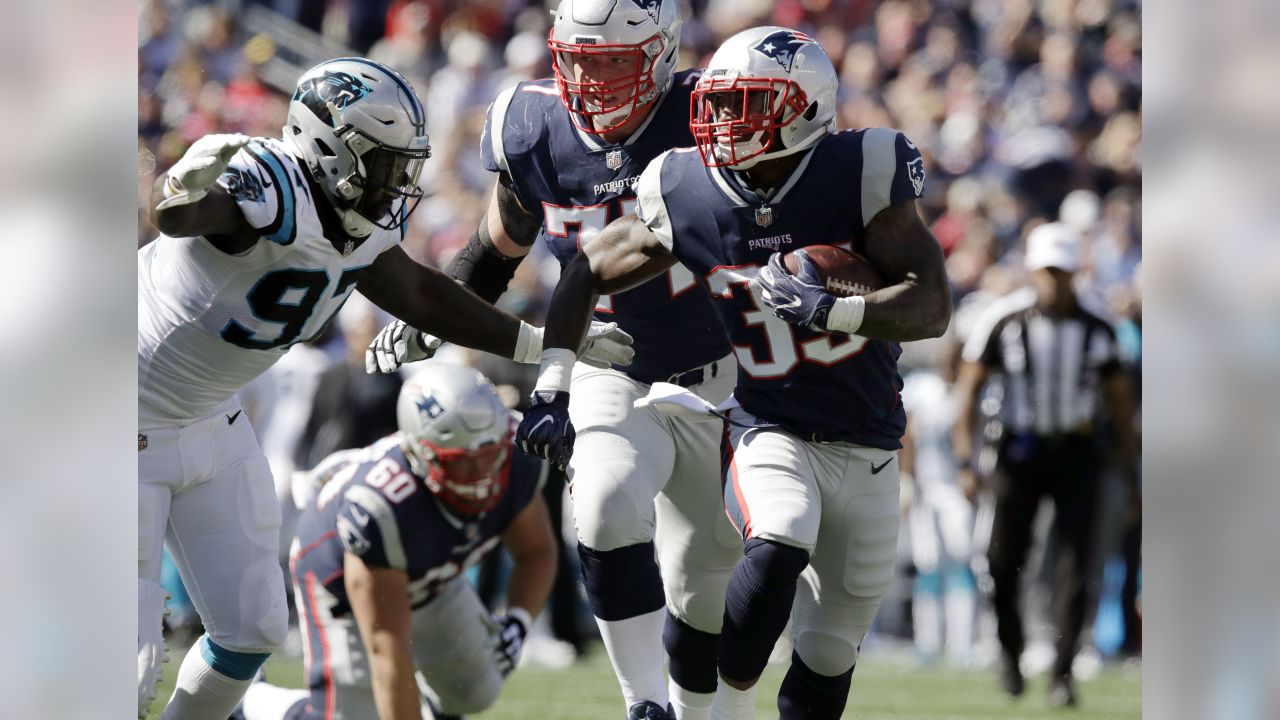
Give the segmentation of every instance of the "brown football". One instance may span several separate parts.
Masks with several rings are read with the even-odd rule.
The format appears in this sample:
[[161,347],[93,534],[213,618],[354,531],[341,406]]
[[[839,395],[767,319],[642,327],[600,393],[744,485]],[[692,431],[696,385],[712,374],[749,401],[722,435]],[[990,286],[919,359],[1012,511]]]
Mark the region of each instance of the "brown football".
[[[859,254],[832,245],[814,245],[802,248],[814,262],[828,292],[838,297],[847,297],[866,294],[884,287],[888,285],[871,263]],[[783,256],[783,263],[787,270],[794,274],[798,268],[798,262],[795,256],[796,250]]]

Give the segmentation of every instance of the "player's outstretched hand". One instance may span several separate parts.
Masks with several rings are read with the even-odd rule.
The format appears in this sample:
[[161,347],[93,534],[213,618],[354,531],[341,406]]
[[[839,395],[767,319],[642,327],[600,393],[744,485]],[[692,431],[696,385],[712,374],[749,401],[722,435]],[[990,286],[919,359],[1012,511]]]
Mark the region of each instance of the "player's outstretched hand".
[[576,433],[569,418],[569,393],[564,391],[534,391],[533,404],[525,413],[516,433],[516,445],[524,453],[549,460],[559,469],[565,469],[572,454]]
[[506,615],[494,616],[493,620],[497,627],[496,645],[495,650],[497,667],[505,678],[518,666],[523,647],[529,629],[530,619],[524,611],[518,608],[514,608]]
[[366,350],[365,357],[366,372],[370,374],[395,372],[405,363],[415,362],[431,358],[443,342],[441,339],[408,326],[404,321],[396,320],[383,328],[375,337]]
[[794,253],[800,265],[800,272],[792,276],[783,266],[781,253],[775,252],[765,267],[761,269],[757,279],[763,300],[773,311],[776,316],[790,323],[819,332],[826,332],[826,320],[836,298],[826,291],[820,279],[817,267],[804,251],[800,250]]
[[204,136],[191,145],[182,158],[169,169],[164,193],[166,198],[157,205],[157,211],[173,206],[190,204],[199,201],[224,171],[235,155],[252,138],[242,134],[216,134]]
[[578,352],[578,358],[581,362],[600,368],[606,368],[612,365],[626,366],[631,363],[635,353],[632,345],[634,341],[631,335],[619,328],[617,322],[608,322],[592,321],[587,333]]

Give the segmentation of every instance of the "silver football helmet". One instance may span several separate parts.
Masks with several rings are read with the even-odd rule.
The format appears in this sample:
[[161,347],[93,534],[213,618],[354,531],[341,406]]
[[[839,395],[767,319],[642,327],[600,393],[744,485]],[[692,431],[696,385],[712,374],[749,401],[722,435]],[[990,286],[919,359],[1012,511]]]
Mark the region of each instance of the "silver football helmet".
[[423,105],[413,89],[401,75],[383,64],[362,58],[351,57],[326,61],[308,70],[299,80],[289,107],[284,136],[332,203],[349,235],[365,238],[377,228],[391,230],[402,226],[423,194],[418,182],[424,161],[431,155]]
[[548,43],[553,59],[552,65],[560,96],[576,126],[589,133],[600,134],[621,127],[656,101],[669,86],[678,60],[681,23],[676,0],[561,0],[556,12]]
[[435,364],[428,366],[403,385],[397,403],[397,417],[402,445],[414,473],[423,478],[429,491],[450,510],[462,516],[473,516],[494,507],[506,489],[515,423],[514,417],[501,401],[494,386],[479,371],[459,365]]
[[789,155],[806,149],[834,130],[838,79],[834,66],[819,44],[804,33],[776,26],[747,29],[727,39],[710,60],[693,91],[690,127],[704,162],[710,167],[728,167],[745,170],[763,160]]

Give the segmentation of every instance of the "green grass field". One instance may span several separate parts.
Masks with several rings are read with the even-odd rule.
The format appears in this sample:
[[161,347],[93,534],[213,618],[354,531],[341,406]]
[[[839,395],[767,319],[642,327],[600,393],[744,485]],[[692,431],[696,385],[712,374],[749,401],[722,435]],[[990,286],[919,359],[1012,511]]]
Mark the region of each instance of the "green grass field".
[[[866,720],[964,720],[1013,719],[1138,720],[1141,716],[1140,672],[1132,668],[1107,668],[1095,678],[1078,684],[1081,705],[1075,710],[1051,710],[1047,703],[1047,680],[1044,676],[1029,678],[1026,694],[1016,701],[1000,693],[995,671],[962,671],[943,668],[917,668],[895,658],[865,655],[854,676],[848,709],[843,718]],[[592,655],[565,671],[525,666],[512,675],[497,706],[477,717],[486,720],[619,720],[624,716],[617,684],[601,646]],[[299,687],[302,681],[302,660],[278,654],[270,660],[265,671],[274,684]],[[777,718],[774,702],[785,667],[771,665],[758,689],[757,710],[760,719]],[[157,697],[168,698],[183,651],[175,647]],[[157,701],[151,717],[158,718],[161,702]]]

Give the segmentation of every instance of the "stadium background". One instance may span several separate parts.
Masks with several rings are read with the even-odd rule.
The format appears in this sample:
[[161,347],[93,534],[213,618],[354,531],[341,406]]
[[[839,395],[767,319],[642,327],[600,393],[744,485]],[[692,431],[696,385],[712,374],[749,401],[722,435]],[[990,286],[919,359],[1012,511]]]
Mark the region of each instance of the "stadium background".
[[[684,4],[682,67],[698,66],[729,34],[758,24],[778,24],[806,31],[821,41],[840,73],[840,127],[890,126],[902,129],[922,148],[930,180],[920,208],[945,251],[957,309],[952,338],[907,350],[904,366],[928,366],[942,356],[938,346],[961,339],[978,308],[1024,282],[1020,260],[1022,240],[1034,224],[1059,218],[1084,232],[1088,250],[1079,285],[1085,299],[1116,322],[1135,372],[1139,371],[1141,319],[1140,5],[1123,0],[887,0],[702,0]],[[218,131],[278,137],[294,82],[302,70],[327,57],[360,53],[388,63],[409,77],[427,107],[433,153],[422,178],[428,195],[410,221],[405,248],[422,261],[442,267],[473,231],[484,209],[493,178],[479,165],[476,151],[487,105],[500,90],[518,81],[550,74],[545,40],[550,18],[544,3],[521,0],[271,0],[265,3],[158,1],[140,4],[138,59],[139,245],[154,238],[145,203],[152,183],[199,136]],[[867,657],[855,677],[849,717],[1037,717],[1046,710],[1036,684],[1018,707],[1007,704],[980,656],[974,669],[916,668],[904,637],[909,637],[909,556],[904,554],[902,580],[886,600]],[[1113,481],[1111,498],[1103,508],[1098,571],[1105,581],[1082,677],[1100,676],[1082,685],[1083,717],[1137,717],[1137,678],[1117,633],[1116,573],[1123,495]],[[541,717],[553,703],[556,717],[597,717],[617,711],[616,687],[599,646],[567,671],[522,669],[489,717]],[[502,304],[532,322],[538,322],[557,275],[555,262],[539,251],[524,263]],[[353,301],[322,351],[329,368],[355,360],[384,317]],[[513,405],[527,394],[528,370],[455,349],[450,358],[476,364],[502,385]],[[283,653],[270,666],[284,684],[300,679],[299,661]],[[255,425],[263,432],[274,407],[267,399],[258,404]],[[1033,582],[1027,592],[1033,607],[1043,606],[1043,584]],[[979,646],[994,655],[989,625],[980,624]],[[250,393],[271,398],[270,375]],[[1029,637],[1044,639],[1049,627],[1042,619]]]

